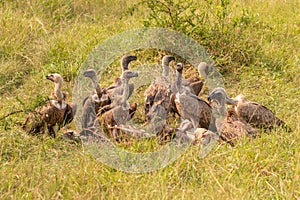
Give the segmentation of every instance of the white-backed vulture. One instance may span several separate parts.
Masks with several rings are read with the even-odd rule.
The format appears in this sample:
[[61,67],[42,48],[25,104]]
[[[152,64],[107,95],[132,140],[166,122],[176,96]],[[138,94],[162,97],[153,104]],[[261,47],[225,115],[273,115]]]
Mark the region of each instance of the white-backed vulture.
[[221,139],[229,143],[233,146],[234,145],[234,141],[239,139],[243,136],[256,136],[258,133],[258,131],[250,125],[243,121],[241,121],[237,118],[236,114],[231,108],[228,112],[226,109],[226,102],[227,104],[229,98],[228,97],[224,89],[222,88],[215,88],[211,93],[208,98],[211,103],[212,103],[213,111],[213,124],[219,135]]
[[195,128],[204,128],[208,129],[211,120],[212,112],[210,105],[208,103],[184,88],[182,85],[182,78],[183,64],[179,62],[176,66],[176,71],[177,78],[176,83],[178,92],[176,93],[175,100],[175,104],[179,114],[184,119],[190,120],[193,124],[194,129]]
[[[96,114],[98,113],[99,109],[111,103],[111,99],[110,98],[107,94],[105,89],[101,88],[98,82],[98,77],[96,71],[93,69],[89,69],[85,71],[84,71],[83,75],[86,77],[90,78],[92,80],[92,84],[94,89],[91,95],[94,97],[91,97],[91,100],[94,99],[95,109]],[[86,100],[86,99],[83,101],[83,105]],[[96,95],[95,94],[97,95],[97,97],[92,95]],[[89,97],[85,97],[87,98]]]
[[89,130],[93,131],[95,129],[95,125],[97,118],[97,113],[95,107],[97,106],[95,105],[100,103],[100,100],[97,94],[92,94],[90,95],[84,99],[82,111],[82,130]]
[[202,62],[198,65],[197,70],[198,68],[198,72],[204,80],[205,83],[209,89],[213,89],[219,87],[223,87],[224,83],[223,85],[222,75],[218,72],[218,70],[205,62]]
[[29,113],[25,122],[22,127],[26,132],[33,134],[44,134],[47,128],[49,133],[52,137],[56,137],[55,127],[58,126],[58,131],[62,127],[71,122],[73,118],[76,113],[76,104],[68,104],[65,100],[65,94],[61,91],[63,80],[60,74],[54,73],[55,74],[50,74],[46,76],[47,79],[52,81],[55,85],[53,96],[55,97],[55,100],[49,100],[44,106],[36,108],[33,112]]
[[232,100],[234,101],[228,101],[229,104],[234,104],[234,107],[235,111],[240,119],[243,120],[248,123],[254,127],[258,128],[262,128],[266,130],[269,130],[277,127],[281,127],[285,129],[289,132],[292,132],[291,128],[288,127],[286,123],[277,117],[276,116],[271,110],[264,106],[255,102],[250,101],[246,99],[246,97],[242,95],[239,95]]
[[149,86],[145,92],[145,111],[146,121],[150,122],[154,117],[165,119],[169,112],[170,112],[171,106],[170,97],[172,93],[170,89],[169,76],[169,63],[175,59],[172,55],[167,55],[162,58],[162,62],[163,72],[162,77],[157,78],[154,83]]
[[[197,76],[193,76],[186,79],[183,79],[182,77],[182,87],[186,88],[185,89],[185,90],[189,90],[189,92],[198,96],[203,87],[203,83],[200,79],[198,75]],[[172,85],[171,89],[174,94],[178,93],[177,86],[176,80]]]
[[[133,55],[124,55],[121,59],[121,65],[122,73],[121,77],[119,77],[115,78],[115,82],[111,85],[105,89],[111,100],[115,97],[114,96],[122,95],[123,91],[122,81],[123,79],[122,77],[124,72],[128,70],[129,63],[132,61],[138,60],[137,59],[137,57]],[[129,97],[131,96],[134,90],[134,84],[131,83],[128,85],[129,89]]]
[[242,95],[241,94],[234,98],[233,99],[228,97],[224,88],[219,87],[215,89],[214,93],[218,94],[221,93],[226,97],[226,103],[230,105],[233,105],[235,112],[238,117],[240,121],[247,123],[256,128],[262,128],[266,130],[269,130],[278,127],[282,127],[286,129],[288,131],[292,131],[286,124],[286,123],[279,119],[271,110],[264,106],[255,102],[250,101],[248,100]]
[[[124,124],[129,120],[131,119],[132,113],[130,113],[130,105],[128,101],[129,95],[129,79],[133,78],[138,76],[138,73],[133,71],[132,71],[127,70],[123,72],[122,78],[123,94],[115,97],[114,100],[110,106],[110,109],[109,109],[101,115],[99,116],[100,120],[105,127],[107,129],[112,128],[116,125]],[[136,103],[135,105],[134,104],[136,110]]]

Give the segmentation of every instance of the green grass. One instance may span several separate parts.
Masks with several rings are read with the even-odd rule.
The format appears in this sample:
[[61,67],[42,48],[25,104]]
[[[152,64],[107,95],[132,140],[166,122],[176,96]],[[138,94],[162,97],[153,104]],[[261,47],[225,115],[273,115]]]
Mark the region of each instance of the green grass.
[[[37,137],[29,136],[20,129],[26,117],[25,112],[12,115],[0,121],[0,199],[57,199],[61,198],[76,199],[225,199],[300,199],[300,162],[299,148],[300,120],[299,103],[300,89],[299,83],[300,77],[300,18],[300,2],[296,0],[244,1],[240,0],[232,2],[216,1],[195,1],[192,7],[196,7],[195,16],[209,7],[207,14],[209,21],[197,22],[200,18],[192,18],[188,10],[179,15],[178,21],[170,27],[180,31],[196,39],[209,50],[223,75],[228,93],[232,96],[242,93],[252,100],[266,105],[291,126],[294,131],[290,134],[279,129],[254,140],[242,140],[233,148],[228,145],[220,145],[204,159],[199,156],[199,146],[192,146],[176,161],[163,169],[149,173],[131,174],[112,169],[96,160],[82,145],[45,136]],[[32,1],[2,1],[0,5],[0,117],[17,110],[29,111],[52,92],[52,83],[44,79],[47,73],[58,72],[62,74],[65,80],[63,88],[71,94],[77,71],[92,50],[103,41],[113,35],[129,29],[160,25],[168,27],[170,20],[163,12],[153,13],[146,4],[140,4],[132,14],[121,8],[131,8],[138,0],[127,1],[85,0],[73,1],[36,0]],[[158,62],[163,52],[148,50],[137,51],[138,61],[133,63],[134,69],[146,62]],[[155,141],[134,142],[125,148],[134,151],[145,151],[158,147]],[[104,77],[118,76],[120,71],[117,67],[119,62],[117,57],[110,67]],[[223,33],[219,21],[225,7],[220,6],[221,2],[225,2],[227,12],[223,22]],[[140,94],[132,98],[142,105],[144,97]],[[193,26],[183,23],[186,18],[198,26]],[[162,17],[161,24],[157,24],[156,16]],[[142,116],[142,107],[140,106],[137,116]],[[178,7],[174,4],[171,8],[174,13]],[[102,85],[107,85],[111,82],[103,80]]]

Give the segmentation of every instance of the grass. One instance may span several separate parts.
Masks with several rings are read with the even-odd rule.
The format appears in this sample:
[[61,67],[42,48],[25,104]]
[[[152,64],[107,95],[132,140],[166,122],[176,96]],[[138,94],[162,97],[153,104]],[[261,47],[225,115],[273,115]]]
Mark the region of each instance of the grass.
[[[217,18],[224,11],[219,1],[212,1],[208,17],[209,21],[205,21],[197,26],[190,26],[181,22],[191,15],[187,12],[182,14],[173,28],[189,35],[197,40],[209,50],[223,75],[228,93],[232,96],[243,93],[250,99],[266,105],[291,126],[294,131],[290,134],[279,129],[254,140],[242,140],[233,148],[228,145],[220,145],[204,159],[199,156],[199,146],[192,146],[176,161],[163,169],[149,173],[131,174],[112,169],[96,160],[82,145],[45,136],[37,137],[29,136],[20,129],[26,116],[25,112],[12,115],[0,121],[0,199],[57,199],[61,198],[76,199],[239,199],[300,199],[300,167],[299,142],[300,124],[299,100],[300,60],[299,44],[300,39],[299,0],[242,1],[228,2],[224,27],[231,31],[220,35]],[[0,117],[17,110],[29,111],[52,92],[52,84],[43,77],[50,72],[60,72],[65,80],[63,88],[71,94],[77,72],[91,51],[103,41],[113,35],[129,29],[140,28],[145,25],[156,26],[155,18],[151,18],[152,10],[143,3],[134,10],[125,10],[140,1],[92,0],[37,1],[2,1],[0,8]],[[163,52],[148,50],[141,50],[137,52],[138,59],[133,68],[148,62],[158,62]],[[126,148],[133,151],[144,151],[158,147],[155,142],[137,142]],[[118,57],[107,70],[106,77],[113,77],[119,74]],[[196,14],[201,13],[207,1],[195,2]],[[168,18],[158,12],[163,22],[162,26],[168,26]],[[144,98],[140,95],[132,99],[142,104]],[[103,79],[100,84],[107,85],[111,82]],[[141,106],[137,116],[143,115]]]

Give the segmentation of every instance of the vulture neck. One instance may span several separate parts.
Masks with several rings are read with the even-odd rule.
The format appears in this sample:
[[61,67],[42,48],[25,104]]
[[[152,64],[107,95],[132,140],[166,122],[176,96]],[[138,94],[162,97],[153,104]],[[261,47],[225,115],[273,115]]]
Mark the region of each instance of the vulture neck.
[[168,78],[169,74],[169,68],[168,64],[164,63],[162,63],[163,67],[163,76],[166,78]]
[[230,98],[227,96],[226,97],[226,101],[225,99],[226,103],[226,104],[231,105],[237,105],[238,101],[234,99]]
[[176,83],[177,91],[180,93],[182,93],[182,72],[180,72],[176,71],[177,76]]
[[124,105],[126,105],[127,100],[129,97],[129,88],[128,84],[129,80],[128,78],[124,78],[122,79],[123,85],[123,92],[121,104]]
[[123,71],[124,72],[128,70],[128,67],[129,63],[127,62],[121,62],[122,72],[123,75]]
[[212,118],[213,122],[213,130],[211,131],[216,132],[217,132],[218,135],[221,136],[222,128],[223,128],[224,122],[226,119],[226,107],[224,103],[221,103],[220,107],[213,107],[213,120]]
[[200,67],[198,71],[201,76],[203,79],[207,79],[208,75],[208,67],[206,66],[204,67]]
[[124,72],[128,70],[128,63],[126,64],[127,63],[122,63],[122,73],[118,82],[118,84],[123,84],[125,80],[125,78],[123,74],[124,74]]
[[101,98],[102,94],[101,87],[99,86],[97,76],[93,76],[92,79],[92,83],[93,87],[95,90],[99,98]]
[[56,97],[58,102],[61,104],[64,98],[64,96],[61,90],[62,86],[62,80],[60,80],[56,83],[55,84],[54,93]]

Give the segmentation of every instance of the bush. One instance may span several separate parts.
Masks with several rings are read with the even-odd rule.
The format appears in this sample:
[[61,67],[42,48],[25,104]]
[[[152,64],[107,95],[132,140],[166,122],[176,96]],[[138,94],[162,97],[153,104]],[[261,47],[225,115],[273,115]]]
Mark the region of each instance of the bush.
[[146,6],[150,12],[143,21],[145,27],[151,27],[149,26],[169,28],[183,33],[195,39],[206,48],[212,57],[221,68],[221,72],[231,71],[242,65],[248,65],[259,62],[264,56],[259,42],[259,38],[252,34],[254,30],[252,30],[261,28],[261,23],[258,16],[245,8],[239,13],[234,14],[232,11],[233,4],[228,0],[206,0],[202,1],[190,0],[146,0],[132,6],[127,13],[133,14],[138,5]]

